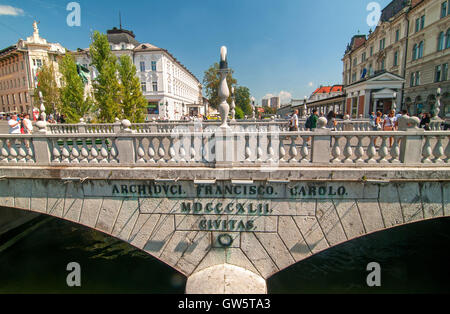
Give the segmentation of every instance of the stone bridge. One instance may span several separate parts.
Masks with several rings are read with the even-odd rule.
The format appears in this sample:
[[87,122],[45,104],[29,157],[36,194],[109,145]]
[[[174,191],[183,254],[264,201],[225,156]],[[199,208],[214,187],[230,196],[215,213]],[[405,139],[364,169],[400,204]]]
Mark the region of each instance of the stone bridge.
[[90,227],[127,242],[164,262],[188,277],[186,293],[265,293],[267,278],[293,264],[331,247],[374,232],[426,219],[450,216],[449,131],[423,132],[413,123],[403,131],[394,132],[352,131],[332,131],[325,129],[323,120],[314,132],[305,131],[293,132],[270,128],[264,131],[219,129],[213,132],[202,130],[185,130],[181,132],[137,132],[127,120],[114,125],[112,131],[92,133],[86,131],[85,125],[75,132],[54,134],[44,122],[38,122],[38,132],[32,135],[0,135],[0,206],[46,214]]

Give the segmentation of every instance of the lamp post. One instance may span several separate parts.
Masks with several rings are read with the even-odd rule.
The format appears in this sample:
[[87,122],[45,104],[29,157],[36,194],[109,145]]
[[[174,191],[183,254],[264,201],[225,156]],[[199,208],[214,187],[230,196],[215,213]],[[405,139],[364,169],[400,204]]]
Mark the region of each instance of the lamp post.
[[397,94],[395,91],[393,94],[393,103],[392,108],[395,112],[397,108],[396,100],[397,98]]
[[307,96],[305,96],[304,99],[303,115],[304,118],[308,117],[307,116]]
[[229,72],[227,61],[227,48],[223,45],[220,50],[220,54],[221,58],[219,72],[221,76],[219,87],[218,96],[221,101],[219,105],[219,110],[222,122],[221,128],[229,128],[227,121],[230,108],[229,104],[227,103],[227,99],[230,94],[226,79],[227,75]]
[[252,109],[252,119],[255,120],[256,118],[256,113],[255,100],[257,100],[253,97],[251,97]]
[[439,88],[437,89],[436,98],[436,102],[434,107],[435,107],[433,111],[433,119],[438,120],[440,120],[439,113],[440,113],[440,109],[441,103],[440,105],[441,92],[441,88]]

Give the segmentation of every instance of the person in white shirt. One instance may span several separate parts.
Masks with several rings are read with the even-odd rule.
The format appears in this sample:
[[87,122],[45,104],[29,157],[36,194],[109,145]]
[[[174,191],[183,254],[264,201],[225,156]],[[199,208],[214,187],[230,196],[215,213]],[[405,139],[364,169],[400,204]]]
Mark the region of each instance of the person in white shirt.
[[33,126],[31,120],[29,119],[30,115],[29,114],[25,114],[23,121],[24,129],[24,134],[31,134],[33,130]]
[[8,122],[9,128],[10,126],[9,133],[10,134],[21,134],[21,127],[20,122],[17,121],[17,115],[14,114]]
[[295,110],[293,115],[292,115],[290,120],[289,123],[289,131],[298,131],[299,122],[298,115],[298,110]]

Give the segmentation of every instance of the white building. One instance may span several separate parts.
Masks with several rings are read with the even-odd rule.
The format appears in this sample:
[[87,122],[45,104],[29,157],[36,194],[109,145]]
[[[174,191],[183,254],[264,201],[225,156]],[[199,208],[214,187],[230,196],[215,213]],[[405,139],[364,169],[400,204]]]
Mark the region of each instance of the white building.
[[[204,110],[202,94],[202,85],[196,77],[168,51],[148,43],[140,43],[136,40],[133,32],[123,29],[114,28],[107,31],[107,36],[113,53],[118,57],[122,55],[127,55],[132,59],[137,70],[137,74],[140,79],[143,93],[148,102],[148,118],[157,117],[164,119],[177,120],[186,115],[190,115],[205,114]],[[95,78],[95,69],[89,66],[90,62],[89,49],[78,49],[74,54],[77,62],[86,66],[92,71],[91,79]]]

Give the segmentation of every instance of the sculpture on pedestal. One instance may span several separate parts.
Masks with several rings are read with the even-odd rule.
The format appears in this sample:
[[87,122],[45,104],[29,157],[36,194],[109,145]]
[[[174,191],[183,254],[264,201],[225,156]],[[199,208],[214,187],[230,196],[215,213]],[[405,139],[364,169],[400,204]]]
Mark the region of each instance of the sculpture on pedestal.
[[441,102],[440,104],[441,92],[441,88],[438,88],[437,90],[435,107],[433,111],[433,120],[440,120],[439,114],[440,112]]
[[236,109],[235,100],[235,91],[234,87],[231,87],[232,102],[231,103],[231,121],[236,121],[235,118],[235,114],[236,112],[235,107]]
[[229,128],[227,121],[230,108],[229,104],[227,103],[227,99],[230,95],[229,90],[226,79],[227,75],[229,72],[227,61],[227,48],[224,46],[222,46],[220,52],[221,57],[220,66],[219,72],[221,76],[219,87],[218,96],[221,101],[219,105],[219,110],[222,122],[221,128]]

